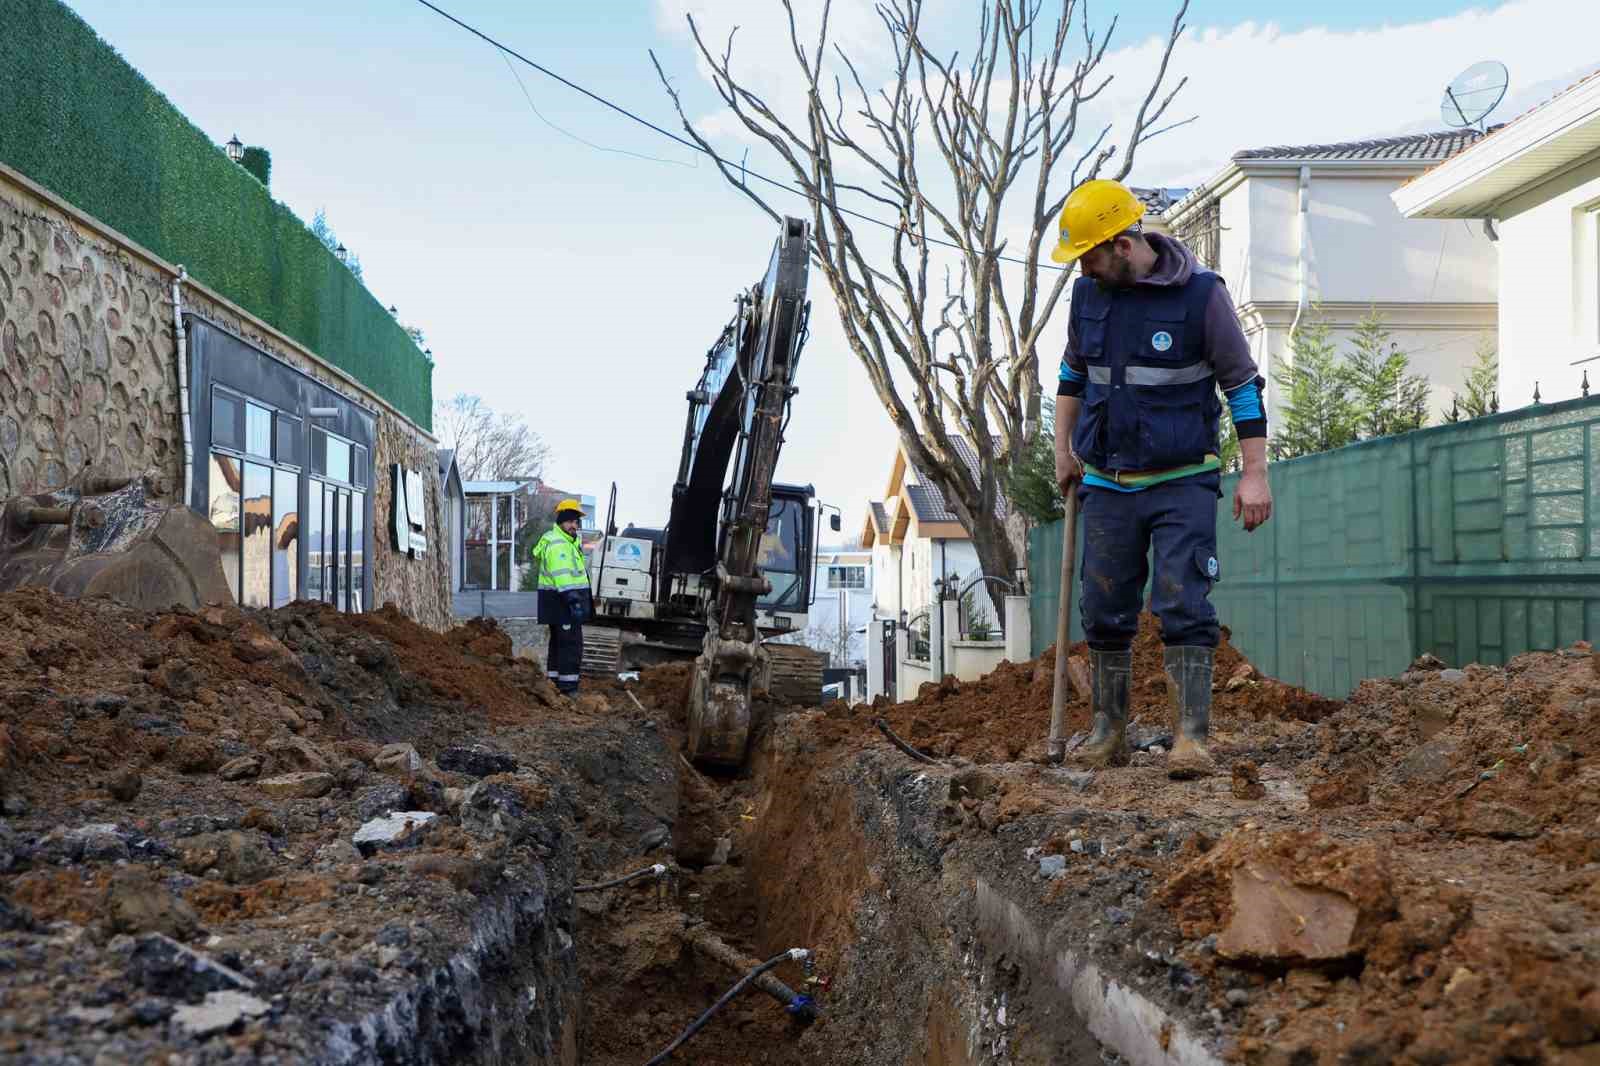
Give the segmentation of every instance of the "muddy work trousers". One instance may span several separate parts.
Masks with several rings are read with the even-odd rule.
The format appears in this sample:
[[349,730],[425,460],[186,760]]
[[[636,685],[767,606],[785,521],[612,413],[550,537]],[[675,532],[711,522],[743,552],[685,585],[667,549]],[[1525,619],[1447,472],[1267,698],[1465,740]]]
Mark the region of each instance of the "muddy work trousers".
[[578,690],[580,680],[583,650],[582,626],[577,624],[549,625],[549,645],[547,653],[547,675],[562,693],[571,694]]
[[1150,607],[1161,621],[1163,642],[1169,646],[1216,646],[1220,635],[1216,613],[1208,597],[1219,570],[1216,555],[1216,476],[1166,482],[1132,493],[1087,486],[1080,491],[1084,546],[1080,580],[1080,613],[1089,647],[1103,652],[1129,649],[1135,637],[1154,550],[1154,580],[1150,582]]

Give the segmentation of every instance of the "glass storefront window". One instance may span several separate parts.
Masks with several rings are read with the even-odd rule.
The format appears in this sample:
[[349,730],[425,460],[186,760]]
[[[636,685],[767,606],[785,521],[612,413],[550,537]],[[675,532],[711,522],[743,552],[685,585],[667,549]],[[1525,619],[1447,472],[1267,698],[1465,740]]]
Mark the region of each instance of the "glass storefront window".
[[240,597],[240,492],[243,485],[239,461],[229,456],[212,453],[210,457],[208,516],[216,529],[223,570],[236,603]]
[[245,450],[249,455],[272,459],[272,412],[255,404],[246,404],[246,443]]
[[273,516],[272,468],[247,462],[244,466],[244,486],[242,511],[243,539],[243,578],[239,603],[249,607],[266,607],[271,605],[271,587]]
[[298,587],[298,546],[299,530],[298,497],[299,481],[296,472],[276,469],[273,473],[274,495],[273,561],[272,587],[274,607],[282,607],[296,598]]
[[213,444],[220,447],[239,449],[243,446],[242,403],[238,398],[214,388],[212,394],[211,421],[211,435]]
[[326,446],[326,467],[325,472],[330,479],[345,482],[350,482],[351,447],[347,442],[328,436]]
[[365,569],[364,544],[365,516],[364,512],[365,496],[361,493],[351,493],[350,527],[350,562],[351,586],[350,611],[359,612],[364,611],[364,591]]
[[325,597],[323,579],[326,549],[323,499],[320,483],[312,480],[306,519],[307,568],[305,597],[309,600],[320,601]]

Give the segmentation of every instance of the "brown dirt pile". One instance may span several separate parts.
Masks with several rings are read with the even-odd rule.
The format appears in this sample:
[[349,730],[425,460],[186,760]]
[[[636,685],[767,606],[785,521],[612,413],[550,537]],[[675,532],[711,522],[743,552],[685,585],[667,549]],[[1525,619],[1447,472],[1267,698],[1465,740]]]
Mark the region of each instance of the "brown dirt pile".
[[[881,714],[900,737],[938,758],[956,755],[987,763],[1042,758],[1049,728],[1055,655],[1053,646],[1029,663],[1006,662],[977,682],[961,682],[947,676],[940,684],[925,684],[915,700],[897,705],[851,708],[839,702],[829,706],[822,736],[836,743],[858,740],[879,743],[870,719]],[[1316,721],[1335,710],[1340,704],[1260,675],[1230,643],[1226,629],[1216,657],[1213,718],[1214,728],[1223,733],[1243,723],[1266,719]],[[1146,613],[1134,645],[1130,721],[1148,734],[1171,732],[1171,721],[1158,619]],[[1089,728],[1089,703],[1075,691],[1068,705],[1068,734]],[[1071,654],[1087,660],[1087,645],[1077,644]]]

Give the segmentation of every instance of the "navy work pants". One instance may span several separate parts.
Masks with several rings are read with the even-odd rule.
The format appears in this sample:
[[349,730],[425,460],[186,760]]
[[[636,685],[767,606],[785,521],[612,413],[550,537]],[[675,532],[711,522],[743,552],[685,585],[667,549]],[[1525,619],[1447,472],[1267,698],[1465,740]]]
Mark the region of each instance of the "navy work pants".
[[1080,615],[1090,648],[1112,652],[1129,648],[1135,636],[1149,570],[1149,549],[1154,548],[1154,579],[1151,583],[1151,608],[1161,621],[1163,641],[1168,646],[1216,646],[1220,637],[1217,616],[1207,597],[1219,571],[1216,556],[1216,507],[1218,496],[1215,478],[1178,479],[1129,494],[1085,485],[1080,492],[1084,545],[1081,573]]
[[578,624],[549,625],[550,640],[547,655],[547,674],[561,692],[569,694],[576,692],[580,682],[583,651],[582,626]]

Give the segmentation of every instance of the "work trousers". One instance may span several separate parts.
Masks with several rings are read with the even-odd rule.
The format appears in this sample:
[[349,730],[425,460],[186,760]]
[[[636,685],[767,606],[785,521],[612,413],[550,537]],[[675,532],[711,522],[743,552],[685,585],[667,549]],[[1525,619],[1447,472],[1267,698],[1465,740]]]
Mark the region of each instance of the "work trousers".
[[1151,608],[1161,621],[1163,642],[1168,646],[1216,646],[1220,637],[1216,613],[1207,596],[1220,573],[1216,556],[1216,475],[1165,482],[1137,492],[1123,492],[1090,486],[1080,489],[1084,544],[1080,583],[1080,614],[1089,647],[1098,651],[1128,650],[1137,634],[1138,619],[1150,573],[1149,555],[1154,548],[1154,581],[1149,583]]
[[580,680],[583,649],[582,626],[578,624],[549,625],[549,645],[547,653],[547,674],[561,692],[571,694],[578,690]]

